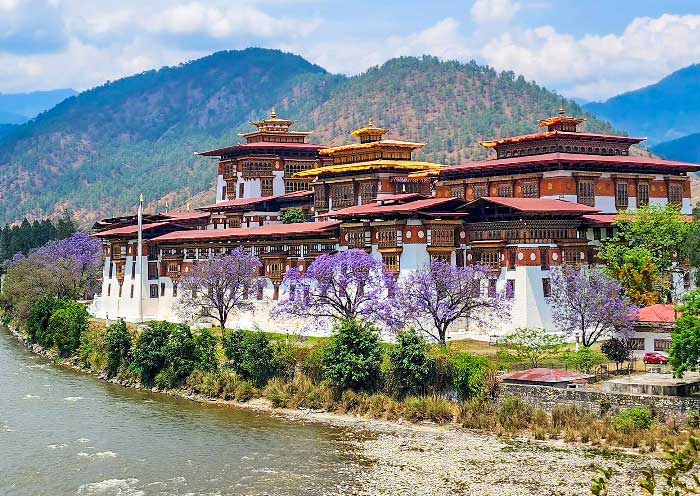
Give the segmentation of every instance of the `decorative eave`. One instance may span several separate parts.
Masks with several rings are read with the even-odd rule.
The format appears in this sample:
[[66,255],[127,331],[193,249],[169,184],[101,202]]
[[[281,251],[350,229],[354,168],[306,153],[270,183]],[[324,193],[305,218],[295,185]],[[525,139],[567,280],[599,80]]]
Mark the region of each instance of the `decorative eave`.
[[479,144],[487,148],[494,148],[502,145],[519,143],[533,141],[538,141],[559,138],[591,139],[628,144],[636,144],[646,140],[644,137],[639,138],[615,135],[587,133],[554,130],[552,131],[545,131],[538,133],[508,137],[500,139],[480,141]]
[[351,151],[355,150],[360,151],[377,148],[407,148],[413,150],[417,150],[424,147],[425,143],[412,142],[395,140],[382,140],[380,141],[376,141],[364,143],[355,143],[326,148],[319,151],[319,154],[330,156],[343,152]]
[[294,178],[300,178],[317,177],[323,175],[363,172],[366,171],[394,171],[398,170],[405,171],[419,171],[429,169],[442,169],[443,165],[433,163],[404,160],[383,160],[379,160],[332,165],[307,170],[299,172],[293,175]]

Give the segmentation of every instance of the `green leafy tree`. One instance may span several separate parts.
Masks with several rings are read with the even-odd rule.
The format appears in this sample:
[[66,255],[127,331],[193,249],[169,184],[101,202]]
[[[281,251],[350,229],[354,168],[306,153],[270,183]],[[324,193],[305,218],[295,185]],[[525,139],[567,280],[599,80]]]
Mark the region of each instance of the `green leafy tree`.
[[[659,291],[666,298],[675,298],[677,291],[673,284],[672,275],[684,275],[686,269],[683,263],[678,263],[678,255],[686,253],[691,224],[681,213],[679,207],[670,204],[662,206],[650,205],[641,207],[633,214],[624,213],[619,215],[615,222],[618,231],[615,237],[601,246],[598,255],[605,263],[611,275],[625,285],[625,290],[638,295],[649,295]],[[639,274],[646,265],[647,275]],[[642,282],[646,282],[646,287],[639,287]],[[662,278],[657,274],[668,274]],[[629,273],[636,274],[636,278]]]
[[617,370],[619,370],[619,365],[627,361],[631,358],[631,350],[628,341],[616,337],[612,337],[601,346],[601,350],[610,361],[615,362]]
[[382,354],[378,330],[371,323],[355,320],[347,320],[341,322],[335,327],[334,332],[323,354],[323,361],[325,376],[333,386],[339,389],[368,390],[376,388],[380,377]]
[[390,349],[388,355],[390,366],[389,374],[391,388],[395,390],[400,396],[425,394],[429,384],[434,365],[433,361],[427,353],[425,340],[412,329],[399,333],[396,346]]
[[166,362],[164,348],[174,324],[166,322],[153,322],[148,325],[135,342],[132,353],[132,368],[137,373],[144,384],[151,384],[156,375],[164,368]]
[[218,338],[208,329],[204,329],[199,334],[194,336],[193,340],[195,349],[195,368],[204,371],[215,371],[218,367],[217,350]]
[[243,377],[250,380],[258,387],[264,386],[270,378],[277,374],[279,367],[275,348],[267,335],[261,332],[253,332],[237,330],[224,335],[224,352],[231,366]]
[[478,357],[465,353],[459,353],[453,358],[454,370],[454,386],[458,396],[462,400],[482,397],[485,392],[486,381],[489,368],[489,361],[484,357]]
[[561,336],[547,331],[541,328],[519,328],[513,333],[505,337],[498,341],[498,358],[506,362],[527,362],[532,367],[539,367],[543,361],[557,357],[564,349],[566,345],[564,340]]
[[600,365],[607,363],[608,359],[603,353],[596,351],[588,347],[581,347],[578,351],[570,352],[564,354],[564,360],[568,367],[583,373],[589,374],[594,372]]
[[700,365],[700,290],[695,290],[684,296],[684,303],[678,310],[683,314],[676,319],[675,327],[675,331],[672,335],[672,342],[669,351],[669,364],[673,367],[675,377],[682,377],[686,371],[695,371],[699,369]]
[[82,334],[88,331],[89,315],[84,305],[72,301],[68,301],[55,310],[49,319],[48,328],[48,332],[62,357],[68,357],[73,355],[79,349]]
[[53,345],[53,339],[48,331],[50,318],[53,312],[65,304],[65,300],[61,300],[51,295],[42,295],[31,306],[26,326],[29,341],[38,343],[40,345],[49,347]]
[[282,215],[282,222],[285,224],[298,223],[302,223],[308,220],[306,215],[302,209],[298,208],[291,208],[285,210]]
[[106,337],[105,337],[107,352],[107,363],[106,368],[108,375],[115,375],[121,366],[128,366],[131,357],[132,338],[123,319],[119,319],[118,321],[111,324],[106,330]]

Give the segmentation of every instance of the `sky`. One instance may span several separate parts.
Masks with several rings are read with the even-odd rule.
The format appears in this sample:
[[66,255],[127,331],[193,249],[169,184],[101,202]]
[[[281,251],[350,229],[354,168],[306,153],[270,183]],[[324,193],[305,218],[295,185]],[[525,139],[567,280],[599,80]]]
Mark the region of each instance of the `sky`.
[[307,0],[0,0],[0,92],[10,93],[63,88],[82,90],[128,75],[197,58],[218,50],[262,46],[297,53],[332,72],[354,75],[396,56],[431,54],[444,59],[473,60],[501,70],[510,70],[568,97],[599,101],[655,82],[674,71],[700,61],[700,0],[466,0],[462,1],[424,0],[357,0],[351,1]]

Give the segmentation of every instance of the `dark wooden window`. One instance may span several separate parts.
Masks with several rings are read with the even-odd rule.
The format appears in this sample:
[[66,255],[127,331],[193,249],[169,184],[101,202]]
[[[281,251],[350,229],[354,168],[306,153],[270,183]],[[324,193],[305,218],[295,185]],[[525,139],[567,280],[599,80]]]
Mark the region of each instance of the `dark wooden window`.
[[497,280],[495,279],[489,279],[488,290],[488,296],[490,297],[494,297],[496,296],[497,288]]
[[586,205],[590,206],[594,206],[595,202],[595,194],[594,181],[591,179],[580,179],[577,184],[577,202]]
[[158,263],[156,262],[148,262],[148,280],[153,280],[158,279]]
[[399,273],[400,267],[400,259],[398,254],[382,254],[383,262],[386,268],[387,272],[393,273],[395,274]]
[[480,183],[482,184],[475,184],[473,187],[473,191],[474,199],[477,199],[483,197],[488,196],[488,188],[486,184],[484,183]]
[[630,350],[637,351],[642,351],[644,350],[645,342],[645,338],[629,338],[628,341]]
[[158,298],[158,285],[156,284],[152,284],[149,286],[150,294],[150,298]]
[[550,278],[542,278],[542,283],[543,293],[545,298],[551,297],[551,282]]
[[176,297],[177,295],[178,285],[175,283],[173,283],[173,297]]
[[541,269],[543,270],[547,270],[550,268],[549,261],[549,247],[540,247],[540,261]]
[[499,197],[512,197],[513,195],[513,188],[511,184],[502,184],[498,186],[497,192]]
[[111,292],[111,284],[108,284],[107,291],[107,296],[110,296]]
[[637,193],[637,200],[638,206],[645,206],[649,204],[649,183],[639,183],[637,187],[638,188]]
[[654,351],[668,351],[671,345],[672,341],[671,339],[654,339]]
[[290,193],[300,191],[310,190],[310,183],[305,181],[291,180],[285,180],[285,193]]
[[465,198],[465,194],[464,187],[462,186],[452,186],[454,187],[450,187],[449,191],[450,197],[455,198],[460,198],[464,199]]
[[133,298],[134,296],[134,287],[133,283],[130,287],[130,298]]
[[273,194],[273,178],[261,178],[261,196],[265,197],[274,195]]
[[600,240],[601,238],[601,228],[599,227],[594,227],[593,230],[593,234],[594,240]]
[[614,236],[614,229],[612,228],[606,228],[606,238],[608,239],[612,239]]
[[509,261],[509,265],[508,269],[511,270],[515,270],[517,262],[516,261],[517,249],[513,247],[509,248],[508,249]]
[[531,181],[523,182],[522,189],[522,196],[528,198],[539,198],[539,182],[535,180]]
[[365,204],[369,203],[377,197],[377,192],[378,186],[376,181],[370,181],[361,183],[360,188],[360,192],[362,203]]
[[161,296],[165,296],[165,283],[161,283]]
[[671,182],[668,187],[668,199],[669,203],[676,205],[681,205],[683,196],[683,184]]
[[238,198],[243,198],[244,196],[244,184],[242,181],[239,185],[239,193]]
[[617,182],[616,185],[616,207],[621,208],[627,208],[628,204],[628,184],[625,182]]

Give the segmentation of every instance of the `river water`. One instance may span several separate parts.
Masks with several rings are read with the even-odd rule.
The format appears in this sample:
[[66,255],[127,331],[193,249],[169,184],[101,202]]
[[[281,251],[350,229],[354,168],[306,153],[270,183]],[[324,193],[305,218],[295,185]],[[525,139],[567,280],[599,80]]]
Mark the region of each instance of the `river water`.
[[166,495],[298,495],[353,494],[355,477],[364,467],[344,429],[289,421],[262,414],[221,406],[202,405],[145,391],[138,391],[102,382],[93,377],[53,365],[50,361],[32,354],[5,329],[0,327],[0,496],[75,495],[126,496]]

